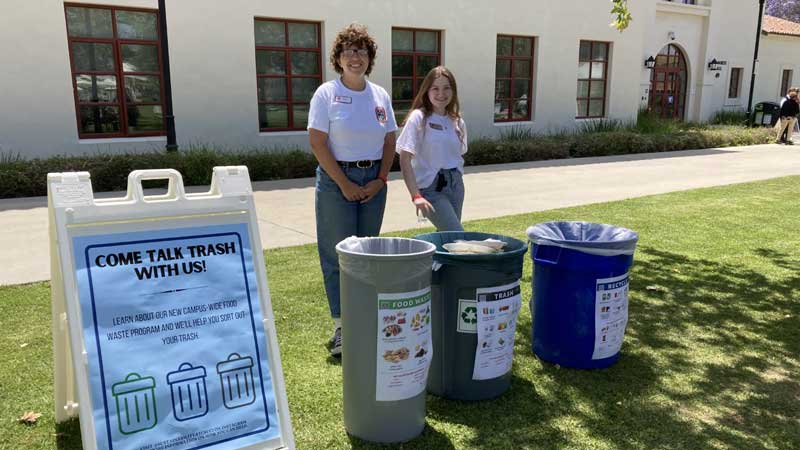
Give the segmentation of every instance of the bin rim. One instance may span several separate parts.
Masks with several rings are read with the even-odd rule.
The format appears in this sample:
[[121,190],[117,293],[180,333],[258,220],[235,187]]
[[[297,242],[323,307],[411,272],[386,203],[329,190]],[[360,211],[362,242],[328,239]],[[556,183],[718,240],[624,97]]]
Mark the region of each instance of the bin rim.
[[[537,224],[529,227],[526,232],[531,243],[537,245],[554,246],[594,255],[604,256],[633,255],[640,234],[628,228],[609,224],[584,221],[551,221]],[[616,231],[626,235],[622,238],[615,240],[584,240],[560,238],[552,236],[542,236],[542,231],[556,229],[562,231],[564,224],[567,228],[577,225],[582,227],[587,226],[593,226]]]
[[522,240],[509,236],[492,233],[465,231],[438,231],[436,232],[426,233],[415,236],[415,239],[421,240],[427,242],[426,237],[431,236],[453,234],[470,235],[479,238],[503,238],[500,240],[511,241],[519,247],[513,250],[495,253],[483,254],[464,254],[452,253],[445,250],[440,250],[439,245],[431,243],[436,247],[435,256],[438,262],[454,261],[467,262],[467,261],[476,262],[500,260],[508,258],[513,258],[526,253],[528,249],[527,244]]
[[[429,242],[422,240],[412,238],[396,237],[358,237],[352,236],[343,240],[336,245],[335,249],[338,255],[345,255],[358,258],[367,259],[374,259],[378,260],[383,259],[399,260],[406,259],[414,259],[431,255],[436,251],[436,246]],[[354,240],[381,240],[412,241],[421,243],[427,247],[425,250],[419,252],[395,254],[361,253],[344,248]]]

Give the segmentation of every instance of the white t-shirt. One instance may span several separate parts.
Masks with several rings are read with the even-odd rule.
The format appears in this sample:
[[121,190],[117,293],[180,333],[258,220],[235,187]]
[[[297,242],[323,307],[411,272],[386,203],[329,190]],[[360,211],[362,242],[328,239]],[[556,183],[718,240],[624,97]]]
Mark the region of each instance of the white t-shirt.
[[378,160],[382,158],[385,135],[397,129],[390,97],[383,88],[368,81],[363,91],[348,90],[338,78],[320,85],[311,99],[308,120],[308,129],[315,129],[328,134],[328,145],[336,161]]
[[464,161],[462,155],[467,152],[467,138],[466,127],[463,119],[458,119],[458,129],[455,120],[449,117],[433,113],[425,119],[422,111],[417,109],[409,116],[397,142],[396,153],[404,151],[414,155],[411,164],[416,178],[417,186],[421,189],[430,186],[439,170],[456,168],[463,173]]

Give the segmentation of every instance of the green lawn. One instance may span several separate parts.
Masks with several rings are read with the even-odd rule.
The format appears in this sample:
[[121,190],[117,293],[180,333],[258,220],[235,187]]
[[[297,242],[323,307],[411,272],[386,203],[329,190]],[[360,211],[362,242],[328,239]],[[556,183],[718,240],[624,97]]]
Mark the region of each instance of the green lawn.
[[[631,275],[630,320],[619,363],[607,370],[581,371],[560,368],[541,362],[530,353],[530,310],[524,306],[517,330],[512,388],[494,402],[466,403],[428,397],[428,426],[421,437],[401,447],[407,449],[800,449],[800,200],[800,176],[763,182],[692,191],[467,223],[467,229],[493,232],[522,238],[527,225],[550,220],[585,220],[629,226],[642,234]],[[292,417],[298,449],[396,448],[366,444],[345,434],[342,421],[341,366],[323,348],[331,330],[314,246],[309,245],[265,252]],[[56,427],[53,420],[49,288],[48,283],[0,288],[0,441],[0,449],[81,449],[78,423]],[[37,425],[19,425],[15,419],[28,409],[44,413]],[[527,256],[522,284],[524,305],[530,299],[531,263]]]

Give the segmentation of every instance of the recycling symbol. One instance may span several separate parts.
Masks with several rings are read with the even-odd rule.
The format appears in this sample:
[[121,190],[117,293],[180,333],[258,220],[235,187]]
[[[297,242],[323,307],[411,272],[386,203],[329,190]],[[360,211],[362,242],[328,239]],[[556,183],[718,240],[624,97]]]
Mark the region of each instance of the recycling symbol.
[[477,324],[477,307],[466,307],[461,314],[461,317],[464,322],[470,324]]

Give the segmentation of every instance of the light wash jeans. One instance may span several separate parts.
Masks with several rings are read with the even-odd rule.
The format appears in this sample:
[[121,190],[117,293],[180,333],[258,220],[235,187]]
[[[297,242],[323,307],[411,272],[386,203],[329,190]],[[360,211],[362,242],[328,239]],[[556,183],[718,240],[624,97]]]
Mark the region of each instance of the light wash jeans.
[[[339,187],[322,168],[318,167],[316,171],[316,189],[315,194],[316,228],[318,248],[325,289],[332,318],[340,318],[340,273],[338,259],[335,247],[339,242],[350,236],[377,236],[380,232],[386,201],[386,187],[368,202],[363,204],[358,201],[350,202],[343,195]],[[353,182],[361,186],[377,178],[381,163],[376,163],[371,168],[342,167],[344,174]]]
[[[420,190],[421,195],[434,206],[436,212],[425,216],[431,221],[438,231],[464,231],[461,222],[461,217],[464,198],[464,187],[462,175],[459,169],[441,169],[431,185]],[[440,175],[444,176],[447,184],[441,191],[436,192],[437,180]]]

